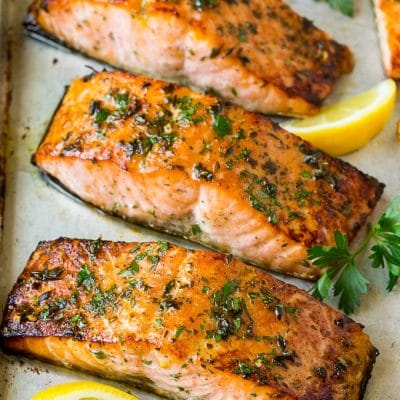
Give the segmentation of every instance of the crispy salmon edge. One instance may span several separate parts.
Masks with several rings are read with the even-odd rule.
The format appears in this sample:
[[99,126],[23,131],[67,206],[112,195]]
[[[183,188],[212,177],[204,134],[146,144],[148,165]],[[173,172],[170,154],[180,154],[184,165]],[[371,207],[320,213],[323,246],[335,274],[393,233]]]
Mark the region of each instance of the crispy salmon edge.
[[[20,278],[23,274],[27,265],[28,265],[35,254],[42,246],[49,242],[44,240],[39,242],[28,258],[24,268],[19,275],[17,279],[8,293],[7,298],[2,315],[0,329],[0,348],[3,353],[9,355],[15,355],[17,354],[8,348],[7,343],[11,343],[27,337],[26,335],[10,335],[4,334],[5,320],[8,315],[8,311],[13,295],[17,288],[21,285]],[[364,368],[363,375],[360,385],[360,393],[359,400],[363,400],[365,395],[368,383],[371,377],[373,368],[377,358],[380,354],[378,349],[371,343],[372,348],[369,354],[369,361]],[[51,241],[51,242],[56,243],[71,240],[70,238],[61,236]],[[22,354],[22,356],[32,359],[38,359],[48,365],[54,365],[45,360],[31,356],[28,354]],[[144,379],[141,386],[135,386],[139,389],[147,388],[148,389],[155,390],[150,385],[146,386]],[[283,283],[286,285],[295,287],[298,290],[303,290],[292,284],[283,281],[279,278],[275,277],[273,278]],[[357,322],[343,314],[349,321],[358,324],[363,332],[364,325]],[[98,375],[85,370],[76,369],[76,371],[81,371],[90,375],[96,376]],[[104,240],[104,242],[117,243],[131,243],[124,241],[114,241]],[[81,241],[90,241],[93,239],[74,239]],[[269,275],[268,271],[259,270],[261,273]],[[30,336],[28,337],[42,338],[46,336]],[[67,367],[61,366],[62,369]],[[208,250],[200,250],[204,252]],[[144,242],[136,242],[139,243],[146,243]],[[133,386],[136,385],[132,382]]]
[[[204,243],[195,241],[170,231],[158,229],[145,223],[136,224],[135,222],[125,219],[109,211],[104,210],[97,206],[84,200],[70,190],[56,178],[43,169],[36,163],[35,156],[37,151],[45,140],[51,128],[54,119],[62,105],[70,86],[67,85],[61,98],[53,113],[42,137],[35,151],[31,156],[31,163],[40,170],[41,175],[46,182],[60,192],[78,202],[86,206],[94,209],[98,212],[115,218],[126,223],[145,227],[148,229],[164,234],[168,234],[178,238],[182,238],[191,242],[205,246]],[[361,177],[367,180],[369,184],[375,188],[375,197],[369,200],[368,204],[371,209],[371,213],[367,215],[360,214],[359,219],[354,229],[354,238],[350,239],[350,243],[355,238],[360,230],[365,224],[374,209],[379,201],[384,191],[385,184],[379,181],[375,178],[360,170],[346,161],[334,157],[330,157],[334,162],[344,166],[349,167],[357,171]],[[279,124],[273,121],[265,115],[248,111],[261,119],[266,119],[272,123],[277,128],[282,129]],[[75,78],[87,81],[93,78],[99,71],[92,70],[91,74]],[[304,278],[290,274],[286,274],[282,273],[282,275],[293,276],[311,281],[316,281],[320,278],[316,276],[309,278]],[[123,74],[129,77],[135,77],[138,75],[124,71],[115,71],[115,73]],[[221,253],[221,250],[208,244],[206,247],[215,251]],[[241,259],[244,263],[261,268],[248,260]],[[173,85],[180,86],[178,83]],[[223,104],[225,102],[220,99]],[[307,144],[308,142],[302,139]]]

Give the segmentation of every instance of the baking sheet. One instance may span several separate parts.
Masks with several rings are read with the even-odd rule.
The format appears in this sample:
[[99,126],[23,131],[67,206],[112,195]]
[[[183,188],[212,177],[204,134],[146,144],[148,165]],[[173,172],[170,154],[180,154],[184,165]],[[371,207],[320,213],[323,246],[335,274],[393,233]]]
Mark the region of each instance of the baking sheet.
[[[96,238],[102,235],[104,239],[117,240],[147,240],[163,237],[180,244],[188,243],[135,226],[101,214],[92,208],[79,203],[49,187],[30,162],[30,157],[40,140],[65,87],[74,77],[88,73],[85,64],[100,69],[102,65],[75,54],[54,49],[27,38],[23,33],[22,22],[28,1],[4,1],[0,6],[0,29],[7,21],[11,30],[7,39],[11,42],[12,99],[10,107],[5,150],[7,159],[3,249],[0,259],[0,306],[3,307],[6,296],[38,241],[52,239],[62,236],[86,238]],[[385,275],[368,267],[368,262],[365,258],[362,262],[367,278],[372,282],[368,296],[363,298],[362,306],[352,317],[365,325],[365,329],[380,352],[366,395],[367,400],[395,400],[400,398],[400,287],[390,294],[385,293]],[[352,74],[343,78],[327,102],[333,102],[345,96],[352,95],[367,88],[383,79],[380,57],[371,4],[368,0],[359,0],[356,17],[351,19],[331,10],[324,3],[317,3],[313,0],[293,0],[287,2],[340,41],[347,44],[355,54],[356,68]],[[376,177],[387,185],[384,195],[371,219],[375,220],[395,195],[400,194],[400,146],[395,139],[395,125],[400,116],[400,103],[398,99],[395,113],[383,132],[363,149],[344,158],[362,170]],[[88,379],[86,375],[48,366],[38,362],[0,354],[0,399],[15,400],[28,400],[37,391],[51,384]],[[158,397],[130,389],[142,399],[157,399]],[[284,279],[308,290],[310,284],[293,279]],[[0,95],[6,93],[5,80],[3,76]],[[4,56],[0,63],[0,73],[5,60]],[[125,387],[114,382],[107,382],[115,386]],[[0,41],[2,53],[6,44]]]

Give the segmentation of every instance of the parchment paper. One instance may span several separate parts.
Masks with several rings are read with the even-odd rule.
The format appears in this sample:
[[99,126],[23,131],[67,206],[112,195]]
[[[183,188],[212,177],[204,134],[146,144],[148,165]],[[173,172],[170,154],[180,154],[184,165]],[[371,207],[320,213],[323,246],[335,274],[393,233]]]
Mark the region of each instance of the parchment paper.
[[[27,38],[24,34],[21,24],[28,1],[8,1],[8,21],[12,51],[11,69],[12,73],[12,100],[10,109],[6,148],[7,167],[3,246],[0,262],[0,306],[3,307],[6,296],[38,242],[64,236],[82,238],[96,238],[102,235],[104,239],[117,240],[146,240],[163,237],[180,244],[185,242],[138,227],[133,226],[104,215],[63,195],[47,185],[30,162],[30,157],[36,148],[67,84],[75,77],[88,72],[84,65],[89,65],[100,68],[99,64],[74,54],[54,49]],[[400,287],[390,294],[385,293],[385,275],[368,267],[368,261],[363,259],[363,268],[371,283],[369,294],[362,299],[362,307],[351,317],[365,325],[365,329],[380,352],[367,392],[366,400],[400,400]],[[351,19],[329,9],[327,5],[309,0],[291,0],[289,4],[327,31],[336,39],[348,45],[355,54],[356,68],[352,74],[343,78],[327,102],[332,102],[370,87],[384,78],[381,66],[377,37],[371,3],[367,0],[359,0],[355,18]],[[397,101],[395,114],[382,133],[361,150],[344,158],[362,170],[376,177],[387,185],[384,195],[370,221],[375,220],[395,195],[400,193],[400,147],[395,138],[395,125],[400,116],[400,101]],[[5,356],[0,353],[0,399],[15,400],[30,399],[33,394],[51,384],[95,378],[18,357]],[[304,288],[309,289],[310,284],[293,279],[282,278]],[[158,399],[154,396],[131,390],[142,399]],[[3,6],[2,10],[1,21],[7,21]],[[116,386],[122,386],[114,382],[106,382]]]

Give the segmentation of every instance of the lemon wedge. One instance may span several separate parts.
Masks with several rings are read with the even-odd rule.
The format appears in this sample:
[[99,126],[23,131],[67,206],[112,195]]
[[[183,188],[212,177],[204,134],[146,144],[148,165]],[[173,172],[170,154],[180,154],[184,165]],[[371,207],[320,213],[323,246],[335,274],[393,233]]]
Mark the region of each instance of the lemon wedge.
[[32,400],[139,400],[139,399],[122,391],[110,386],[94,382],[86,381],[82,381],[80,382],[75,382],[53,386],[46,389],[36,394],[32,398]]
[[280,124],[283,128],[308,141],[317,147],[334,156],[342,155],[358,149],[365,145],[369,140],[380,132],[389,119],[394,107],[396,95],[396,84],[392,79],[387,79],[368,90],[351,98],[345,99],[331,106],[323,107],[318,115],[300,120],[291,120]]

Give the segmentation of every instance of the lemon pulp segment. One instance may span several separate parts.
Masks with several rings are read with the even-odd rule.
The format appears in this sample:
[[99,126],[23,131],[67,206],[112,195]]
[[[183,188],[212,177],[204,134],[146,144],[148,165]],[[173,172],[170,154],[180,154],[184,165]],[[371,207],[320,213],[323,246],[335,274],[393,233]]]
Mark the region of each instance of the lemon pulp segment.
[[32,400],[139,400],[138,398],[115,388],[111,386],[89,381],[83,381],[79,382],[75,382],[57,385],[50,387],[36,394],[32,398]]
[[343,100],[336,104],[322,108],[318,115],[300,120],[292,120],[282,123],[282,127],[291,132],[310,142],[315,146],[334,156],[342,155],[358,149],[365,145],[369,140],[380,132],[388,121],[392,113],[394,107],[396,96],[396,84],[392,79],[387,79],[368,90],[353,97]]

